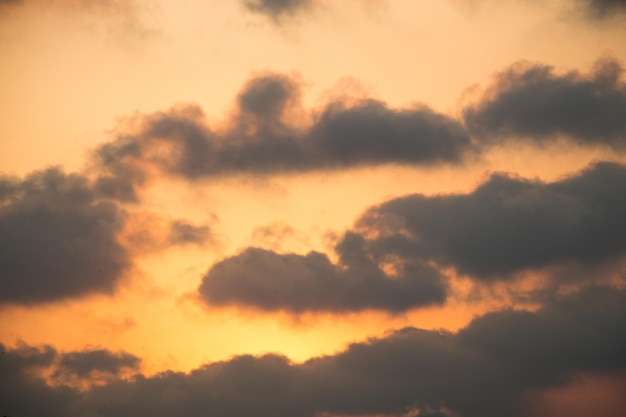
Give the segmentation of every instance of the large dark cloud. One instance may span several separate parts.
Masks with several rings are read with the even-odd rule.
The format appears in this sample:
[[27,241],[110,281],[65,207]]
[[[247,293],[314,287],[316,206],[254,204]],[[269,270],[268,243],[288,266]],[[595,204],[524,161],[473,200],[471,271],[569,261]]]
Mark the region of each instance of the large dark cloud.
[[422,166],[460,163],[463,157],[471,148],[469,136],[457,121],[424,107],[404,109],[391,109],[384,103],[373,99],[363,100],[351,106],[341,102],[332,102],[318,113],[306,113],[300,106],[300,83],[295,78],[277,74],[264,74],[249,80],[237,98],[237,108],[225,130],[217,131],[209,127],[201,110],[197,106],[178,107],[169,111],[141,117],[135,124],[140,126],[131,131],[122,130],[116,139],[99,147],[95,153],[95,161],[107,174],[102,174],[101,187],[112,194],[132,200],[134,196],[132,187],[148,180],[155,171],[191,179],[243,174],[260,175],[358,167],[392,163]]
[[415,263],[405,263],[392,277],[371,261],[364,250],[362,237],[349,233],[337,248],[341,260],[335,265],[323,253],[313,252],[306,255],[280,254],[263,249],[249,248],[240,254],[222,261],[213,266],[205,276],[199,290],[201,298],[210,305],[241,305],[266,310],[286,310],[291,312],[320,311],[345,312],[372,309],[379,309],[391,312],[400,312],[415,307],[443,303],[446,297],[446,286],[444,278],[436,271],[425,264]]
[[0,302],[26,304],[59,300],[95,292],[112,293],[117,278],[130,267],[129,253],[116,241],[116,234],[123,225],[124,213],[113,203],[101,200],[83,176],[76,174],[66,174],[56,168],[35,172],[23,179],[0,177]]
[[506,278],[526,269],[535,269],[564,262],[577,262],[582,265],[598,263],[624,255],[626,246],[626,166],[615,163],[598,163],[581,172],[558,181],[548,183],[537,180],[526,180],[503,174],[495,174],[471,193],[434,196],[413,195],[392,200],[370,209],[359,221],[360,228],[379,235],[368,242],[368,251],[379,258],[393,254],[402,258],[436,262],[442,265],[455,267],[460,272],[488,281]]
[[[626,325],[626,291],[606,287],[593,287],[581,292],[556,298],[536,312],[509,310],[496,311],[477,318],[457,333],[407,328],[380,338],[352,344],[345,351],[295,364],[278,355],[244,356],[203,366],[189,373],[167,372],[151,377],[137,376],[132,379],[113,381],[81,393],[68,389],[52,388],[20,371],[28,368],[22,357],[9,350],[0,360],[4,369],[12,369],[0,383],[10,383],[12,390],[1,391],[8,401],[0,404],[14,415],[38,415],[31,411],[51,407],[47,413],[61,409],[64,416],[168,416],[172,415],[199,416],[282,417],[328,415],[404,415],[421,409],[421,415],[467,417],[538,417],[532,409],[526,408],[529,392],[565,386],[581,374],[622,374],[626,369],[626,336],[622,330]],[[26,402],[25,391],[33,394]],[[616,416],[626,410],[616,410]]]
[[568,140],[583,145],[602,145],[623,151],[626,147],[626,85],[622,78],[623,66],[615,60],[606,59],[596,62],[594,69],[588,74],[573,71],[563,74],[557,73],[553,67],[541,64],[519,63],[498,75],[494,84],[490,86],[478,103],[464,110],[464,119],[468,128],[480,142],[491,144],[516,140],[521,137],[530,142],[542,144],[564,137]]

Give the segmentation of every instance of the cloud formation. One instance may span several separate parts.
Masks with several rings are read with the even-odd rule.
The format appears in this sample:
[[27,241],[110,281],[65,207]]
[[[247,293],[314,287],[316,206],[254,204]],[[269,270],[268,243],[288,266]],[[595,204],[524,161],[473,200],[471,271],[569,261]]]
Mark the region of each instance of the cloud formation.
[[587,10],[593,17],[604,18],[617,13],[626,13],[626,0],[578,0],[586,6]]
[[214,265],[203,278],[199,293],[204,302],[212,306],[234,305],[251,307],[267,311],[285,310],[294,313],[318,311],[335,312],[347,312],[374,309],[397,313],[416,307],[443,303],[446,298],[446,282],[443,276],[427,265],[415,262],[400,264],[393,274],[386,272],[371,260],[365,251],[363,238],[355,234],[347,234],[337,248],[340,259],[338,264],[333,264],[325,254],[311,251],[308,255],[280,254],[268,250],[249,248],[237,255],[223,260]]
[[82,174],[64,172],[59,168],[50,168],[45,170],[32,172],[23,178],[0,176],[0,287],[0,304],[14,304],[29,305],[81,297],[90,294],[113,294],[118,281],[131,270],[134,256],[188,244],[202,245],[214,241],[212,229],[207,225],[197,225],[182,219],[171,219],[138,210],[133,211],[121,205],[107,193],[103,193],[99,183]]
[[130,266],[131,260],[125,248],[118,243],[116,236],[124,222],[124,214],[115,204],[100,199],[85,177],[78,174],[66,174],[56,167],[42,171],[37,171],[22,179],[0,177],[0,271],[0,303],[17,303],[28,304],[60,300],[96,292],[112,293],[116,281]]
[[367,99],[350,106],[342,102],[332,102],[319,112],[300,112],[300,82],[293,77],[279,74],[264,74],[249,80],[237,98],[237,107],[225,130],[220,131],[209,128],[201,109],[196,106],[185,106],[141,117],[131,122],[128,129],[123,128],[114,140],[101,146],[95,151],[94,159],[104,172],[100,180],[103,189],[128,200],[135,199],[133,186],[148,181],[151,174],[175,175],[191,180],[240,174],[259,175],[306,172],[317,170],[342,169],[391,163],[421,166],[460,163],[464,156],[472,147],[469,136],[459,122],[423,106],[405,109],[392,109],[379,100]]
[[115,353],[105,349],[79,351],[60,354],[58,358],[58,372],[63,373],[69,373],[80,378],[87,378],[95,374],[120,375],[123,370],[130,369],[138,370],[141,360],[137,357],[131,354],[124,352],[119,352]]
[[241,0],[244,7],[249,11],[267,16],[276,22],[278,22],[286,16],[292,16],[298,13],[311,8],[314,4],[315,0]]
[[[129,380],[112,381],[103,386],[95,386],[83,393],[67,388],[51,388],[25,371],[34,363],[50,361],[50,351],[9,351],[0,360],[6,376],[0,383],[11,384],[12,390],[3,390],[2,412],[14,415],[33,415],[24,411],[48,408],[46,412],[69,416],[87,415],[95,417],[113,415],[150,416],[154,417],[174,415],[264,417],[334,415],[403,415],[411,411],[431,416],[486,417],[498,416],[523,417],[537,416],[532,410],[520,405],[528,402],[527,392],[565,386],[581,373],[623,373],[626,369],[623,352],[626,348],[626,338],[622,330],[626,324],[626,292],[607,287],[593,287],[581,292],[559,297],[535,312],[510,310],[495,311],[477,318],[457,333],[406,328],[383,337],[352,344],[345,350],[334,355],[318,357],[297,365],[278,355],[255,357],[247,355],[203,366],[189,373],[167,372],[151,377],[138,376]],[[25,392],[31,393],[39,388],[39,395],[26,398]]]
[[522,139],[537,144],[543,144],[564,138],[580,145],[603,145],[621,151],[626,150],[626,84],[623,79],[624,68],[618,61],[610,59],[598,60],[589,75],[574,71],[563,74],[556,73],[553,67],[541,64],[519,63],[498,74],[494,82],[486,91],[477,103],[464,110],[465,124],[477,140],[488,145]]
[[494,174],[471,193],[434,196],[412,195],[391,200],[368,210],[358,222],[360,230],[378,236],[368,242],[368,250],[377,257],[395,255],[405,259],[436,262],[441,265],[453,266],[460,272],[484,281],[503,280],[527,269],[538,269],[549,265],[572,261],[582,264],[591,264],[625,255],[626,248],[626,165],[608,162],[595,164],[576,174],[551,183],[517,178],[506,174]]
[[[423,306],[445,302],[448,290],[446,277],[436,267],[453,267],[459,272],[485,284],[515,279],[521,272],[574,262],[579,267],[618,259],[626,254],[626,166],[615,163],[597,163],[580,172],[552,183],[518,178],[505,174],[494,174],[471,193],[433,196],[411,195],[394,199],[369,209],[357,221],[356,229],[344,235],[335,248],[339,261],[334,265],[325,254],[313,252],[306,255],[282,254],[252,247],[217,263],[205,275],[199,290],[202,300],[213,306],[235,305],[269,311],[282,310],[297,313],[309,311],[344,312],[375,309],[396,313]],[[571,283],[580,277],[570,276],[562,278]],[[594,282],[595,277],[585,275],[584,280]]]

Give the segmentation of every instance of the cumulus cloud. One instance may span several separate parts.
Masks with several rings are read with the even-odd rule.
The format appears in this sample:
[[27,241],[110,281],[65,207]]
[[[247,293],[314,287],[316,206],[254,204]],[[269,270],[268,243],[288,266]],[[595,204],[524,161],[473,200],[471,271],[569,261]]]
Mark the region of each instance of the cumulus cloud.
[[[353,344],[338,354],[314,358],[298,365],[279,355],[244,356],[205,365],[188,373],[166,372],[151,377],[137,376],[128,380],[112,381],[103,386],[95,386],[84,392],[50,387],[24,372],[30,365],[25,362],[36,362],[36,355],[17,354],[10,350],[0,358],[0,364],[7,371],[0,384],[11,384],[11,390],[3,390],[2,412],[14,415],[31,415],[23,411],[52,407],[46,411],[62,410],[66,416],[88,415],[93,417],[115,415],[154,416],[184,415],[189,416],[296,416],[311,417],[317,415],[404,415],[409,410],[433,416],[480,417],[502,416],[521,417],[536,416],[533,410],[520,405],[528,402],[527,392],[564,386],[583,373],[623,373],[626,369],[623,352],[626,348],[626,337],[622,330],[626,324],[626,292],[608,287],[593,287],[580,292],[556,298],[536,312],[509,310],[497,311],[478,317],[457,333],[406,328],[375,339]],[[43,351],[39,362],[48,362]],[[24,390],[35,395],[25,398]]]
[[0,302],[27,304],[59,300],[95,292],[112,293],[116,280],[130,267],[131,261],[127,251],[115,239],[123,224],[125,215],[114,203],[101,200],[86,178],[78,174],[66,174],[56,167],[47,170],[34,172],[23,179],[0,177],[0,271]]
[[370,260],[363,247],[363,238],[355,234],[348,234],[337,248],[340,258],[339,264],[332,263],[326,255],[314,251],[306,255],[284,254],[257,248],[249,248],[237,255],[223,260],[214,265],[204,277],[199,290],[200,297],[208,304],[213,306],[232,305],[246,306],[268,311],[284,310],[296,313],[312,311],[344,312],[375,309],[397,313],[416,307],[444,303],[446,296],[446,282],[442,275],[427,265],[415,262],[402,264],[392,275]]
[[626,148],[626,84],[623,79],[623,66],[616,60],[605,59],[597,61],[589,74],[572,71],[563,74],[557,73],[553,67],[541,64],[519,63],[500,73],[478,102],[464,110],[465,124],[479,142],[494,144],[522,138],[533,143],[542,144],[564,138],[581,145],[602,145],[622,151]]
[[[369,209],[358,219],[355,231],[347,232],[335,247],[339,260],[335,265],[325,254],[314,252],[304,255],[251,248],[217,263],[206,274],[199,289],[200,296],[209,306],[237,305],[269,311],[282,310],[297,313],[308,311],[346,312],[373,309],[397,312],[445,301],[447,293],[446,277],[436,268],[449,267],[480,282],[491,283],[512,280],[525,271],[567,265],[560,275],[553,272],[550,286],[546,280],[544,290],[554,290],[561,284],[576,282],[593,283],[596,278],[590,271],[595,264],[600,272],[603,263],[621,259],[626,253],[626,166],[616,163],[597,163],[580,172],[554,182],[522,179],[505,174],[494,174],[471,193],[433,196],[411,195],[394,199]],[[572,268],[584,271],[584,278],[572,273]],[[547,294],[530,294],[539,298]]]
[[359,221],[359,226],[365,233],[377,235],[368,242],[369,251],[379,257],[394,254],[403,258],[434,261],[442,265],[455,267],[460,272],[485,281],[504,279],[526,269],[536,269],[566,261],[593,264],[624,255],[626,248],[626,166],[616,163],[597,163],[578,173],[554,182],[521,179],[504,174],[494,174],[471,193],[434,196],[412,195],[391,200],[368,210]]
[[472,147],[468,134],[459,122],[425,107],[393,109],[380,101],[367,98],[349,106],[342,102],[332,102],[319,112],[299,112],[301,83],[294,77],[278,74],[264,74],[249,80],[237,98],[237,108],[232,118],[226,121],[227,129],[215,130],[208,125],[201,109],[196,106],[180,106],[167,111],[144,116],[132,121],[128,129],[122,128],[115,139],[99,147],[94,154],[95,161],[103,169],[102,188],[131,201],[134,197],[133,186],[147,182],[151,175],[162,173],[179,176],[190,180],[240,174],[263,175],[346,168],[393,163],[420,166],[433,166],[441,164],[458,164]]
[[118,281],[132,269],[134,255],[190,244],[201,245],[214,241],[212,229],[207,225],[191,223],[183,219],[172,219],[139,210],[130,210],[118,202],[115,194],[103,192],[98,182],[83,174],[66,173],[59,168],[50,168],[45,170],[32,172],[23,178],[0,176],[0,287],[0,304],[16,304],[29,305],[75,298],[95,293],[112,294]]

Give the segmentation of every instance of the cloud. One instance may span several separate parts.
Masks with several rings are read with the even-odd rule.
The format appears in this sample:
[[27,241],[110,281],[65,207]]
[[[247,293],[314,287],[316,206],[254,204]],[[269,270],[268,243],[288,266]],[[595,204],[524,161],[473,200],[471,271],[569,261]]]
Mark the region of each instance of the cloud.
[[179,219],[171,222],[170,225],[169,235],[167,240],[170,245],[177,245],[194,244],[201,245],[210,241],[213,240],[213,234],[210,227],[205,225],[195,225],[184,220]]
[[592,16],[598,18],[604,18],[608,17],[617,13],[626,13],[626,0],[579,0],[579,3],[581,3],[585,6],[588,13]]
[[287,16],[292,16],[298,13],[306,10],[312,8],[315,2],[314,0],[241,0],[241,2],[246,9],[251,12],[261,14],[266,16],[278,23],[281,19]]
[[[236,305],[268,311],[285,310],[296,314],[308,311],[344,312],[377,309],[395,313],[422,306],[445,302],[447,292],[446,277],[435,268],[450,267],[481,282],[490,283],[514,279],[522,272],[567,264],[563,272],[551,275],[552,286],[546,281],[544,290],[570,282],[596,282],[591,266],[618,259],[626,253],[626,166],[615,163],[597,163],[578,173],[551,183],[518,178],[505,174],[494,174],[471,193],[434,196],[412,195],[391,200],[369,209],[358,219],[355,231],[346,232],[335,248],[339,261],[333,264],[325,254],[317,252],[302,255],[252,248],[218,262],[204,276],[199,293],[204,302],[213,306]],[[585,271],[584,277],[571,273],[573,268]],[[544,292],[529,295],[537,299],[547,296]]]
[[0,380],[0,414],[8,416],[34,416],[47,415],[72,416],[78,414],[74,406],[78,401],[81,394],[77,389],[64,384],[68,379],[68,375],[76,377],[87,382],[97,374],[105,374],[110,378],[118,378],[124,370],[138,370],[141,360],[133,355],[123,352],[112,352],[104,349],[76,351],[64,353],[59,352],[50,345],[36,347],[20,344],[13,348],[8,348],[0,343],[0,372],[3,376]]
[[115,353],[105,349],[99,349],[95,350],[90,350],[65,353],[59,356],[59,371],[62,373],[69,373],[82,378],[86,378],[97,373],[112,375],[120,375],[124,370],[131,369],[136,370],[140,367],[141,360],[137,357],[131,354],[124,352]]
[[412,195],[391,200],[368,210],[358,221],[358,229],[367,235],[375,235],[367,242],[368,251],[378,258],[392,254],[402,258],[436,262],[441,265],[453,266],[460,272],[488,282],[505,279],[527,269],[536,269],[563,262],[577,262],[584,265],[597,263],[625,255],[626,249],[626,166],[616,163],[597,163],[578,173],[551,183],[523,179],[504,174],[494,174],[471,193],[434,196]]
[[57,168],[53,168],[32,173],[23,179],[0,177],[0,269],[2,273],[0,280],[0,303],[15,303],[28,304],[60,300],[96,292],[112,293],[116,280],[130,267],[131,261],[127,252],[115,239],[124,222],[125,215],[115,204],[100,199],[85,177],[78,174],[66,174]]
[[222,260],[212,267],[204,277],[198,292],[203,300],[211,306],[236,305],[251,307],[267,311],[285,310],[295,313],[316,311],[345,312],[375,309],[397,313],[416,307],[444,303],[446,296],[446,282],[440,274],[426,265],[417,263],[404,264],[391,275],[372,262],[364,251],[362,237],[355,234],[348,234],[337,248],[340,257],[339,264],[333,264],[323,253],[311,252],[307,255],[289,254],[279,254],[273,251],[255,248],[248,248],[238,255]]
[[223,124],[229,127],[220,131],[210,128],[202,111],[198,106],[179,106],[167,111],[139,117],[122,126],[115,139],[99,147],[94,153],[94,162],[102,168],[101,186],[112,194],[131,200],[135,198],[133,186],[144,184],[155,174],[175,175],[191,180],[232,175],[264,175],[359,167],[392,163],[419,166],[433,166],[441,164],[458,164],[472,147],[469,137],[460,123],[425,106],[403,109],[391,109],[385,103],[372,99],[364,99],[350,106],[340,101],[331,102],[319,112],[306,112],[301,108],[300,96],[301,84],[295,77],[271,73],[257,76],[247,82],[237,98],[237,107],[233,116]]
[[[8,402],[0,402],[13,415],[31,415],[22,411],[51,405],[50,410],[63,410],[66,416],[85,415],[95,417],[113,415],[154,416],[185,415],[191,417],[205,415],[219,416],[264,417],[334,415],[404,415],[409,411],[434,416],[483,417],[501,416],[520,417],[537,416],[528,406],[528,393],[565,386],[581,374],[622,374],[626,369],[626,337],[622,330],[626,324],[626,291],[608,287],[593,287],[580,292],[558,297],[536,311],[501,310],[478,317],[457,333],[406,328],[379,338],[352,344],[344,351],[295,364],[284,357],[272,354],[256,357],[246,355],[205,365],[188,373],[166,372],[150,377],[138,375],[131,379],[112,381],[80,393],[74,390],[48,387],[33,377],[25,377],[23,357],[10,350],[1,359],[1,366],[12,369],[0,383],[12,385],[13,390],[1,390]],[[21,395],[27,388],[32,395],[27,399]]]
[[536,144],[543,144],[564,138],[577,144],[591,146],[603,145],[623,152],[626,148],[626,85],[622,79],[623,67],[617,60],[605,59],[597,61],[592,71],[587,75],[574,70],[564,74],[557,74],[553,67],[541,64],[519,63],[498,74],[494,83],[487,89],[478,102],[464,110],[464,122],[477,141],[488,144],[496,144],[522,138]]

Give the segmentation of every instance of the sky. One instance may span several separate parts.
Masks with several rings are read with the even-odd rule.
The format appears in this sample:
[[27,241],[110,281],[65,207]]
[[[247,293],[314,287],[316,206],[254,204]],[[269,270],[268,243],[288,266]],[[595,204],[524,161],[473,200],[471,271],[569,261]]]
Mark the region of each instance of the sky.
[[618,417],[626,415],[626,51],[626,3],[622,0],[99,0],[0,0],[0,323],[0,415],[15,416],[410,417]]

